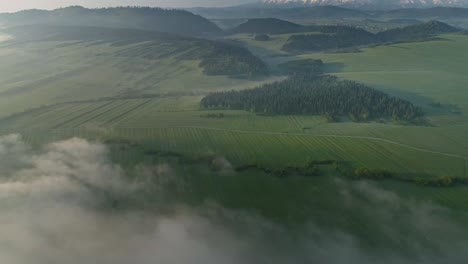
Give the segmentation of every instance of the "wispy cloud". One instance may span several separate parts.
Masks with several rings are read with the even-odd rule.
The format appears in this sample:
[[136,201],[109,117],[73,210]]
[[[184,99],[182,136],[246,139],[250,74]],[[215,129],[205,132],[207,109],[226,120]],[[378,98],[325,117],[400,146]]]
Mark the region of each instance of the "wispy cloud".
[[[435,205],[406,200],[391,191],[383,190],[368,182],[348,183],[337,180],[337,199],[350,207],[366,214],[391,236],[413,245],[400,252],[393,249],[379,248],[371,249],[362,246],[360,240],[344,230],[325,230],[312,223],[298,233],[253,213],[229,210],[213,203],[198,207],[180,204],[164,210],[159,206],[144,206],[137,204],[121,209],[112,207],[110,200],[131,198],[144,191],[162,192],[164,185],[159,188],[146,184],[144,179],[151,178],[152,174],[174,175],[174,171],[168,164],[155,164],[153,168],[139,166],[137,172],[143,174],[142,182],[131,181],[120,166],[111,162],[108,149],[103,145],[76,138],[50,144],[38,150],[30,147],[17,135],[0,137],[0,263],[28,264],[81,263],[117,264],[136,263],[140,264],[153,263],[163,264],[182,263],[198,264],[215,263],[227,264],[242,263],[450,263],[466,263],[468,256],[465,249],[468,244],[460,226],[451,221],[446,210]],[[408,232],[403,234],[393,223],[406,225]],[[414,237],[422,235],[430,241],[427,246]],[[217,162],[222,168],[229,167],[228,161],[220,158]],[[370,202],[362,203],[363,199]]]

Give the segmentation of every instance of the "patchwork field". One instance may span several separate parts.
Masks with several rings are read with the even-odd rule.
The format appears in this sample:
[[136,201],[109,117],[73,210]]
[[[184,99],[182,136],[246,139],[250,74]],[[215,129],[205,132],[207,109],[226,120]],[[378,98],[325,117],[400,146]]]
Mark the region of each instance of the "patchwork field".
[[[133,142],[161,152],[194,157],[221,157],[234,166],[257,164],[274,168],[304,164],[308,159],[346,162],[354,166],[388,170],[410,178],[448,176],[466,180],[468,160],[467,78],[463,72],[463,62],[468,60],[468,52],[463,47],[468,44],[468,36],[448,35],[437,41],[366,48],[361,53],[288,55],[278,51],[282,35],[268,43],[258,43],[251,40],[251,35],[239,36],[252,51],[264,58],[272,68],[285,61],[306,58],[323,59],[328,73],[365,83],[391,94],[400,96],[414,102],[425,110],[429,124],[425,126],[370,122],[364,123],[341,122],[329,123],[322,116],[260,116],[249,112],[226,110],[201,110],[199,104],[204,94],[215,91],[253,87],[264,81],[280,80],[285,77],[274,76],[264,80],[252,81],[203,75],[197,61],[180,61],[173,55],[155,60],[138,57],[116,55],[131,47],[96,44],[43,42],[12,47],[3,45],[0,49],[1,58],[8,63],[0,65],[0,77],[4,84],[1,89],[0,107],[4,118],[0,120],[2,134],[21,133],[27,142],[38,145],[75,136],[105,142]],[[180,194],[193,202],[214,198],[231,207],[260,209],[264,214],[279,217],[286,207],[295,199],[311,200],[336,187],[333,171],[327,171],[328,177],[307,180],[299,178],[284,180],[257,172],[243,172],[235,182],[203,171],[202,165],[179,165],[181,172],[200,170],[196,179],[184,178],[200,191]],[[411,184],[385,181],[378,183],[381,188],[398,189],[400,195],[419,193],[418,199],[429,199],[446,206],[465,208],[460,197],[466,187],[443,188],[419,187]],[[147,159],[140,151],[113,151],[114,159],[131,167]],[[278,201],[272,209],[271,193],[283,193],[283,197],[292,193],[279,190],[283,183],[300,195],[292,200]],[[252,186],[241,199],[233,195],[246,185]],[[300,210],[291,210],[299,213],[291,217],[304,219],[311,216],[310,212],[300,216]],[[255,193],[255,189],[268,184],[267,192]],[[315,184],[332,186],[315,191]],[[22,78],[21,68],[26,68],[27,78]],[[315,214],[318,222],[329,218]],[[461,220],[466,221],[466,215],[460,211]],[[58,74],[44,78],[50,71]],[[360,220],[353,220],[345,220],[341,224]],[[24,56],[16,56],[20,51]],[[309,206],[316,209],[318,205]]]
[[[226,157],[238,165],[256,163],[278,166],[305,162],[309,157],[318,160],[328,159],[341,160],[372,168],[382,168],[407,174],[448,175],[461,178],[467,177],[465,169],[468,147],[466,137],[468,127],[454,127],[450,128],[407,126],[373,123],[358,124],[354,123],[327,123],[324,118],[313,116],[293,116],[265,117],[242,111],[199,111],[196,97],[134,99],[97,102],[63,104],[33,111],[3,120],[0,124],[7,130],[3,133],[23,131],[30,141],[38,143],[74,136],[99,139],[123,138],[154,145],[156,149],[167,151],[197,154],[210,153]],[[223,114],[221,118],[211,117],[207,114],[212,113]]]

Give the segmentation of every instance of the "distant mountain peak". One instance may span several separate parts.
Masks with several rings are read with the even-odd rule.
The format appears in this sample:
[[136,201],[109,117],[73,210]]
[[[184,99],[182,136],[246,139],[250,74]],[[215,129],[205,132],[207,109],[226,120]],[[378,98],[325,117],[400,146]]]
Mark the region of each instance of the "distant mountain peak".
[[317,0],[263,0],[263,4],[270,5],[284,5],[297,6],[304,5],[302,6],[317,5],[325,5],[348,6],[364,6],[387,7],[423,7],[446,6],[466,6],[467,2],[464,0],[382,0]]

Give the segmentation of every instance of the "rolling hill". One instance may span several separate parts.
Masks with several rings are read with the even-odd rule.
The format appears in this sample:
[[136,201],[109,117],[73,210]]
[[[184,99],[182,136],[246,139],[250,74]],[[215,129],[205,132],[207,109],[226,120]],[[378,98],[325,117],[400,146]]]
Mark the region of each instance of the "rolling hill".
[[424,40],[430,37],[435,35],[449,33],[454,33],[460,30],[447,24],[437,21],[429,21],[429,22],[413,25],[401,28],[397,28],[378,33],[375,35],[382,41],[394,42],[403,41],[413,41]]
[[349,26],[339,25],[307,25],[307,26],[294,23],[284,20],[273,18],[260,18],[258,19],[250,19],[246,22],[228,31],[233,34],[245,33],[264,34],[285,34],[307,32],[317,32],[329,34],[344,33],[351,34],[355,34],[356,36],[373,35],[365,30]]
[[263,6],[259,7],[259,6],[254,7],[250,6],[237,6],[239,7],[217,8],[195,8],[187,9],[190,11],[208,18],[221,18],[225,19],[234,18],[270,18],[270,17],[286,19],[295,19],[318,18],[361,18],[370,16],[369,14],[363,11],[350,9],[336,6],[324,6],[283,8],[267,7]]
[[264,19],[259,18],[255,19],[250,19],[246,22],[228,31],[233,34],[242,33],[268,34],[281,34],[303,32],[306,30],[306,27],[298,24],[283,20],[274,18],[266,18]]
[[[132,49],[132,53],[139,52],[139,54],[132,54],[151,58],[158,58],[176,54],[180,54],[179,60],[201,60],[200,66],[204,67],[204,72],[208,75],[227,75],[252,78],[258,75],[266,75],[268,72],[266,65],[246,49],[236,45],[227,43],[181,36],[163,33],[133,29],[107,28],[95,27],[73,26],[33,25],[20,26],[4,30],[4,32],[15,36],[15,40],[20,42],[25,41],[31,42],[42,41],[58,41],[62,42],[77,41],[83,43],[98,44],[108,44],[112,46],[122,46],[142,43],[142,47]],[[125,56],[125,52],[120,52],[119,55]],[[156,49],[161,46],[166,49]]]
[[435,35],[450,33],[459,32],[460,30],[447,24],[437,21],[431,21],[427,22],[388,30],[375,34],[359,29],[354,29],[350,27],[330,26],[315,27],[309,27],[310,31],[317,32],[321,34],[307,34],[290,36],[288,40],[283,47],[283,51],[294,52],[315,51],[330,50],[334,50],[359,46],[379,45],[383,44],[403,42],[423,41],[433,39]]
[[128,7],[97,9],[88,9],[77,6],[63,8],[50,11],[40,10],[29,10],[8,14],[0,14],[0,22],[8,26],[12,26],[36,24],[50,24],[71,25],[120,28],[130,28],[164,32],[183,35],[198,36],[220,34],[223,32],[214,23],[202,17],[183,10],[169,10],[157,8],[139,8]]

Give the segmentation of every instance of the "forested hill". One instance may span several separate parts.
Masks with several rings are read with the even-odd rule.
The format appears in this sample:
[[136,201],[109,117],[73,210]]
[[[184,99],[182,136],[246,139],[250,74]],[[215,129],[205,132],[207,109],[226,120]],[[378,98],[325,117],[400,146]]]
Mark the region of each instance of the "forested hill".
[[412,41],[423,40],[429,37],[434,35],[448,33],[452,33],[460,30],[447,24],[437,21],[429,21],[429,22],[413,25],[407,26],[407,27],[391,29],[383,32],[377,33],[377,38],[382,41],[394,42],[401,41]]
[[289,52],[320,51],[344,49],[359,46],[379,45],[384,44],[403,42],[424,41],[433,39],[435,35],[448,33],[459,32],[460,30],[447,24],[437,21],[430,21],[428,22],[412,25],[400,28],[392,29],[375,34],[359,29],[349,27],[335,26],[317,26],[315,31],[323,34],[314,34],[294,35],[290,37],[284,45],[282,49]]
[[250,19],[246,22],[245,22],[229,31],[233,34],[242,33],[254,33],[258,34],[262,33],[269,34],[281,34],[302,32],[306,31],[306,27],[302,25],[279,19],[273,18],[259,18],[255,19]]
[[421,109],[407,101],[397,98],[361,84],[351,81],[344,81],[332,76],[319,76],[311,77],[307,75],[296,75],[284,81],[265,85],[258,88],[240,91],[219,92],[211,94],[202,99],[201,106],[208,109],[225,109],[244,110],[264,114],[289,115],[301,114],[324,115],[333,117],[348,116],[354,121],[365,121],[380,118],[392,118],[398,120],[412,120],[423,115]]
[[204,73],[208,75],[226,75],[244,78],[252,78],[268,74],[267,65],[245,48],[228,43],[157,32],[132,29],[104,28],[95,27],[73,26],[28,25],[10,28],[3,31],[14,37],[8,41],[14,44],[23,44],[29,42],[56,41],[65,45],[72,43],[81,43],[86,45],[101,44],[107,44],[113,46],[122,46],[134,44],[127,49],[119,52],[115,56],[123,56],[142,57],[155,60],[175,55],[179,60],[200,60],[200,66],[204,69]]
[[86,26],[126,28],[131,28],[171,33],[175,34],[197,36],[219,34],[223,31],[210,21],[198,15],[182,10],[170,10],[157,8],[141,7],[128,7],[93,9],[88,9],[77,6],[48,11],[36,10],[29,10],[8,14],[0,14],[0,22],[9,26],[35,24],[75,25]]
[[358,34],[362,36],[362,34],[372,34],[361,29],[349,26],[337,25],[309,25],[307,26],[294,23],[284,20],[273,18],[258,18],[256,19],[251,19],[228,31],[233,34],[242,33],[265,34],[281,34],[294,33],[309,32],[332,33],[341,33]]

